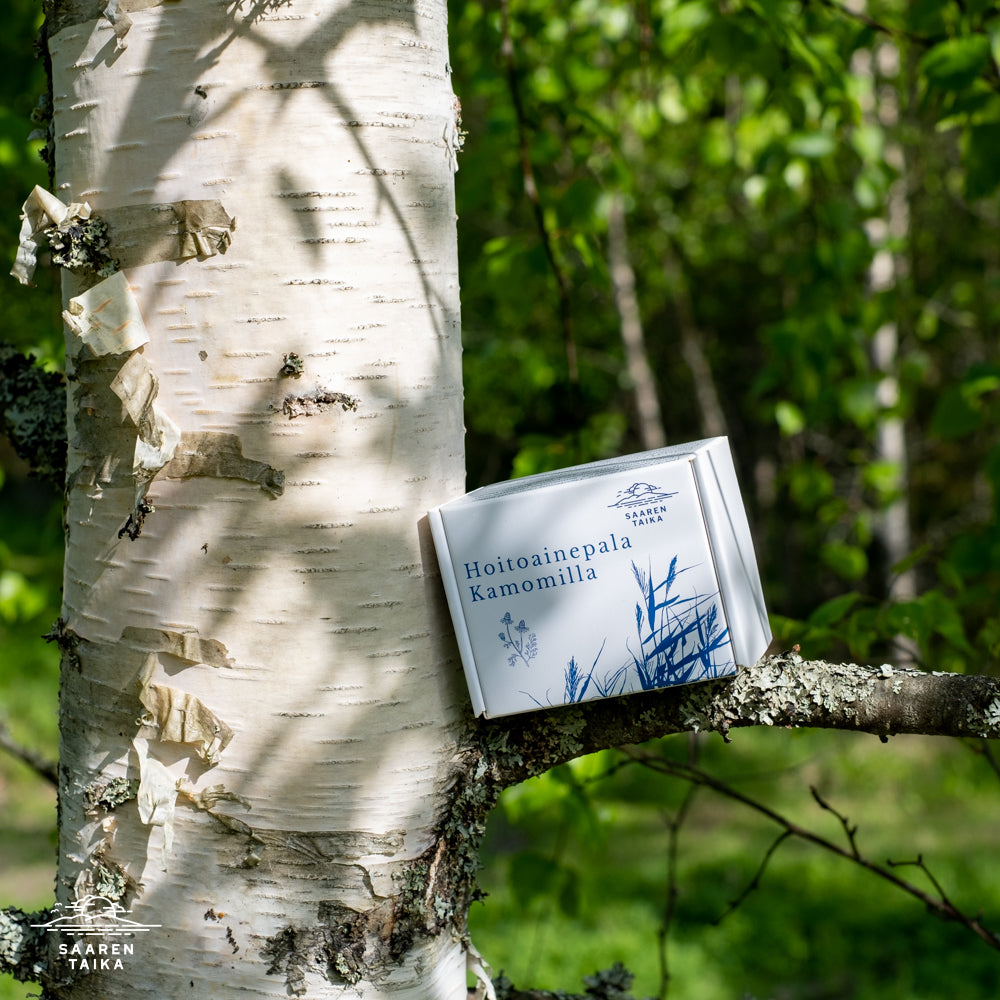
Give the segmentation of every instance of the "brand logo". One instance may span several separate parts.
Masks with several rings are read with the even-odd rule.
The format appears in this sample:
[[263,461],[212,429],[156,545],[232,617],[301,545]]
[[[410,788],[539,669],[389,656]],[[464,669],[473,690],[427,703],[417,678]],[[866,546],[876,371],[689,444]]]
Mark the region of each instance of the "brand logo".
[[625,519],[630,525],[643,526],[663,521],[663,516],[667,510],[665,502],[676,495],[676,491],[668,492],[652,484],[638,482],[617,493],[615,502],[607,506],[623,510]]
[[66,936],[58,944],[58,954],[73,970],[86,972],[124,969],[126,961],[136,953],[133,937],[161,926],[143,924],[128,918],[129,912],[116,901],[92,894],[64,905],[57,902],[53,908],[54,917],[45,923],[30,925],[48,933]]

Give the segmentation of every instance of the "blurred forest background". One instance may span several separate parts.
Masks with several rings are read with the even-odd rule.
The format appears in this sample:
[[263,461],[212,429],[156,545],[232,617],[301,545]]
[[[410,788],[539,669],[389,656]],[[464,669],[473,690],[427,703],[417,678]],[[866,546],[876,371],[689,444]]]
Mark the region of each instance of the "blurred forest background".
[[[934,670],[993,672],[1000,639],[1000,534],[998,528],[1000,369],[1000,11],[988,0],[454,0],[451,13],[452,64],[467,136],[457,175],[470,486],[714,434],[729,434],[742,480],[776,635],[808,656],[915,665]],[[994,862],[1000,770],[988,746],[954,741],[747,730],[727,746],[719,739],[675,737],[647,747],[644,762],[613,750],[567,765],[507,793],[488,830],[481,887],[490,895],[472,911],[472,935],[482,953],[518,985],[580,990],[580,977],[622,960],[636,975],[634,994],[681,998],[972,998],[996,996],[1000,955],[960,923],[940,921],[876,873],[786,830],[793,823],[952,903],[1000,932],[1000,871]],[[58,615],[61,562],[60,502],[0,443],[0,722],[16,741],[56,756],[57,655],[39,639]],[[20,204],[34,183],[48,184],[37,141],[25,142],[45,75],[31,48],[41,18],[33,0],[8,0],[0,100],[0,242],[14,257]],[[10,755],[0,757],[0,897],[26,908],[52,902],[54,793]],[[0,336],[58,370],[63,336],[51,274],[28,291],[9,278],[0,297]],[[5,981],[0,997],[24,996],[24,987]]]

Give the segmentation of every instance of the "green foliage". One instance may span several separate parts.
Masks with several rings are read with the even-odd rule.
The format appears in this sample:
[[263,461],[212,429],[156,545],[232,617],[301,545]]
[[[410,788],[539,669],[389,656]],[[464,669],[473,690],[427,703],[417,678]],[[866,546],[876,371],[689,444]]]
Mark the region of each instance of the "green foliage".
[[[0,438],[0,718],[15,740],[54,761],[58,742],[56,719],[58,651],[39,640],[59,613],[62,539],[59,498],[53,488],[28,478],[28,471],[4,439]],[[0,196],[5,209],[0,215],[0,242],[7,261],[1,272],[6,277],[18,242],[20,205],[34,184],[47,184],[47,169],[38,154],[43,142],[25,140],[37,125],[31,115],[45,91],[44,69],[33,53],[32,44],[41,20],[40,6],[28,0],[13,0],[5,6],[5,27],[0,43],[4,72],[0,77]],[[6,891],[0,905],[15,903],[31,908],[51,905],[55,852],[54,840],[55,810],[54,793],[27,767],[4,754],[0,758],[0,882]],[[0,338],[26,354],[33,353],[51,370],[57,366],[62,340],[59,304],[52,275],[43,272],[38,275],[38,288],[24,288],[7,277],[0,295]],[[0,997],[11,1000],[25,996],[26,987],[5,976],[0,978]]]
[[[626,200],[629,256],[665,429],[671,442],[698,438],[711,426],[702,392],[711,379],[739,464],[776,633],[805,654],[891,660],[900,637],[932,669],[989,671],[1000,655],[1000,360],[995,333],[1000,317],[1000,82],[1000,10],[988,0],[870,0],[863,7],[793,0],[510,0],[510,34],[523,118],[519,122],[501,54],[502,19],[497,4],[463,0],[451,10],[452,64],[468,135],[458,180],[470,487],[641,448],[612,283],[607,221],[613,199]],[[798,849],[770,876],[773,896],[755,898],[716,929],[711,924],[751,876],[773,833],[706,806],[685,846],[683,890],[672,950],[678,993],[701,998],[816,994],[818,981],[834,996],[942,997],[961,981],[969,994],[989,995],[991,976],[954,928],[941,928],[842,869]],[[494,829],[487,885],[496,897],[473,932],[488,953],[516,956],[515,982],[564,987],[619,957],[639,974],[638,995],[656,988],[655,935],[664,902],[663,810],[676,814],[682,790],[650,776],[591,785],[613,758],[602,756],[559,769],[509,793]],[[0,706],[19,740],[55,750],[56,649],[38,641],[58,612],[61,533],[57,502],[3,446],[0,455]],[[994,803],[980,780],[963,775],[926,807],[920,797],[928,768],[946,782],[956,751],[936,749],[911,772],[830,741],[807,753],[793,740],[780,757],[773,734],[742,738],[727,765],[789,798],[785,775],[804,770],[856,780],[858,809],[883,809],[879,847],[902,851],[891,825],[922,832],[936,816],[963,808],[963,830],[920,834],[917,849],[951,847],[941,868],[978,901],[996,897],[988,869],[966,860]],[[12,0],[7,12],[0,112],[0,240],[13,252],[18,207],[34,183],[47,183],[38,140],[25,141],[45,81],[28,42],[40,20],[34,3]],[[41,269],[36,290],[8,282],[0,299],[4,339],[57,369],[62,330],[51,272]],[[911,518],[911,553],[887,552],[881,528],[887,511],[902,500]],[[30,777],[9,762],[0,765],[7,802],[29,801]],[[881,449],[896,420],[907,432],[906,469]],[[527,196],[518,131],[524,134],[538,205]],[[917,583],[913,594],[896,592],[908,573]],[[710,374],[690,360],[694,342]]]
[[[27,470],[4,441],[0,440],[0,717],[9,721],[15,737],[56,755],[55,692],[57,654],[38,640],[58,614],[62,541],[56,491],[27,479]],[[31,117],[46,88],[43,67],[33,54],[32,43],[42,20],[39,6],[27,0],[12,0],[5,12],[5,29],[0,45],[5,70],[0,79],[0,191],[5,209],[0,216],[0,241],[11,265],[20,227],[19,208],[34,183],[47,184],[47,169],[37,154],[42,142],[26,140],[36,126]],[[60,354],[62,338],[58,299],[51,294],[54,286],[51,276],[42,274],[37,289],[24,289],[8,277],[0,301],[1,338],[26,352],[31,351],[51,368]],[[16,799],[28,784],[22,769],[3,770]],[[26,387],[19,386],[20,404],[24,405]]]
[[[895,662],[899,642],[929,669],[989,671],[1000,653],[1000,455],[998,397],[1000,118],[1000,10],[992,3],[870,1],[864,5],[745,0],[719,5],[697,0],[510,0],[510,33],[524,118],[518,123],[501,56],[502,20],[495,5],[470,0],[452,5],[452,60],[468,136],[458,176],[470,486],[641,448],[611,282],[607,222],[612,196],[626,199],[630,261],[665,429],[671,442],[703,437],[709,422],[684,337],[699,342],[726,419],[751,516],[776,636],[808,655]],[[829,861],[797,848],[769,874],[774,890],[712,928],[710,924],[749,880],[771,837],[708,805],[680,856],[689,876],[671,946],[677,996],[945,997],[960,980],[972,996],[991,993],[991,955]],[[597,965],[620,959],[639,974],[636,996],[656,989],[655,935],[664,902],[664,828],[657,813],[679,808],[680,789],[648,780],[623,781],[613,795],[564,784],[581,762],[508,793],[489,837],[486,908],[474,910],[473,937],[516,982],[564,989]],[[784,776],[817,767],[858,777],[851,818],[870,802],[886,812],[879,850],[906,852],[908,845],[890,841],[893,821],[912,831],[953,802],[956,811],[996,793],[977,784],[955,799],[929,787],[927,768],[944,782],[955,757],[939,745],[916,764],[835,755],[829,742],[809,763],[771,736],[764,755],[748,754],[742,734],[731,764],[792,795]],[[543,249],[514,137],[523,127],[543,218],[568,297],[580,378],[571,382],[556,277]],[[974,866],[947,828],[919,837],[973,895]],[[886,550],[885,517],[902,502],[910,518],[910,551]],[[906,462],[884,452],[883,441],[903,428]],[[990,905],[997,887],[984,885],[976,899]]]
[[[992,491],[989,461],[995,442],[998,355],[992,331],[1000,315],[995,259],[1000,153],[1000,12],[992,5],[870,3],[860,17],[837,5],[755,0],[718,7],[695,0],[659,0],[654,3],[518,0],[511,5],[510,35],[524,119],[518,122],[509,85],[499,66],[503,22],[496,9],[478,2],[456,4],[452,17],[453,63],[468,136],[458,180],[466,349],[470,486],[637,449],[640,445],[611,284],[607,231],[609,197],[619,192],[627,198],[630,260],[667,435],[673,441],[703,437],[706,419],[682,335],[698,338],[724,411],[753,518],[769,602],[790,642],[820,635],[806,623],[812,610],[848,588],[865,596],[841,634],[822,633],[845,656],[889,656],[900,621],[928,664],[982,670],[995,629],[986,596],[998,597],[996,576],[971,556],[996,532],[996,505],[974,500],[965,485],[978,481]],[[935,610],[962,619],[965,641],[921,625],[912,607],[889,613],[902,552],[886,550],[882,528],[888,509],[901,504],[909,510],[913,548],[931,546],[906,579],[937,593]],[[544,253],[514,135],[522,127],[558,277]],[[570,378],[556,277],[566,286],[579,360],[579,381]],[[909,468],[881,450],[892,421],[906,429]],[[886,356],[886,329],[896,341]]]
[[[990,996],[995,975],[995,954],[965,930],[929,918],[919,903],[889,888],[856,865],[795,841],[781,846],[763,873],[759,887],[727,916],[730,905],[750,884],[779,829],[760,816],[702,789],[680,827],[673,918],[667,940],[672,997],[726,1000],[736,997],[850,997],[854,1000],[946,1000],[960,980],[965,996]],[[620,770],[621,759],[610,751],[568,764],[575,788],[548,774],[504,794],[488,828],[481,884],[490,897],[472,909],[470,933],[478,948],[517,985],[566,990],[596,967],[619,962],[635,974],[634,996],[656,995],[660,984],[659,939],[670,895],[666,842],[668,823],[677,817],[685,791],[683,783],[635,766]],[[998,790],[995,775],[982,759],[961,744],[901,737],[884,748],[873,739],[838,733],[745,732],[736,733],[732,747],[714,739],[698,740],[701,767],[818,834],[848,846],[838,822],[818,808],[807,788],[811,783],[856,826],[860,852],[877,862],[913,860],[919,853],[955,904],[994,927],[1000,919],[1000,885],[990,861]],[[519,884],[522,875],[559,881],[518,860],[525,854],[546,859],[554,872],[574,871],[578,908],[567,908],[556,893],[533,892]],[[687,757],[687,737],[662,740],[658,751],[676,760]],[[913,868],[894,870],[930,891],[931,885]]]

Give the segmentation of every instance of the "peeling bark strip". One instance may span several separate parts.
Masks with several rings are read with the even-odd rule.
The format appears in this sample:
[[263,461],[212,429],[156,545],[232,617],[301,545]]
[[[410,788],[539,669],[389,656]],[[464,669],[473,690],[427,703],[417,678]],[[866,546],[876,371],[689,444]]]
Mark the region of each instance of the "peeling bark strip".
[[110,252],[124,269],[162,261],[210,257],[228,251],[236,223],[218,200],[183,200],[175,203],[125,206],[100,210],[99,217],[107,224]]
[[[66,204],[37,185],[24,203],[19,247],[12,274],[23,284],[30,284],[40,248],[46,245],[53,264],[91,278],[108,278],[122,269],[160,262],[212,257],[229,249],[236,223],[218,200],[182,200],[172,203],[141,204],[107,208],[96,216],[88,202]],[[132,21],[119,11],[114,22],[119,46]]]
[[163,473],[167,478],[178,479],[199,476],[208,476],[239,479],[255,483],[274,497],[282,496],[284,489],[285,474],[266,463],[243,457],[242,444],[237,435],[228,433],[198,432],[184,432],[170,462],[165,466]]
[[232,729],[199,699],[189,693],[167,685],[147,684],[142,689],[140,699],[145,712],[140,719],[143,725],[154,727],[159,741],[192,746],[201,760],[208,766],[215,766],[219,761],[220,756],[235,735]]
[[497,780],[505,787],[566,761],[599,749],[687,731],[717,731],[727,740],[732,729],[754,726],[833,729],[871,733],[883,739],[902,734],[1000,738],[1000,678],[947,673],[804,660],[795,653],[764,658],[754,666],[742,669],[735,678],[601,702],[570,711],[557,710],[481,724],[481,747]]
[[[49,34],[54,34],[66,27],[96,21],[104,17],[105,10],[111,6],[107,0],[61,0],[58,4],[46,3],[47,26]],[[133,13],[161,5],[165,0],[119,0],[115,6],[119,15],[125,13]]]
[[215,667],[232,667],[235,661],[228,657],[226,646],[217,640],[203,639],[192,633],[181,633],[167,630],[129,626],[123,630],[122,641],[148,652],[167,653],[192,664],[200,663]]

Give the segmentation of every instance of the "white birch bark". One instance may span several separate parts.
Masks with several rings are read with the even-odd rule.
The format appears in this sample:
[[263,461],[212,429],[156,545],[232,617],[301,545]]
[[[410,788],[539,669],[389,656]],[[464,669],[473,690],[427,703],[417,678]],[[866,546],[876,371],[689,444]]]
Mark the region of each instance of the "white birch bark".
[[[58,195],[65,203],[88,201],[96,214],[122,206],[217,198],[238,223],[228,253],[204,259],[168,260],[126,269],[151,339],[138,353],[159,381],[157,407],[179,428],[198,468],[169,465],[148,488],[154,509],[135,540],[119,536],[135,500],[132,447],[137,433],[106,387],[129,355],[77,363],[71,388],[62,726],[58,898],[64,905],[125,872],[130,919],[160,927],[142,935],[124,968],[76,978],[53,994],[69,997],[281,996],[460,997],[465,995],[465,957],[449,934],[419,936],[398,963],[368,950],[361,968],[337,975],[335,959],[308,967],[267,944],[279,935],[333,926],[352,911],[382,913],[378,928],[388,949],[393,904],[415,861],[431,847],[466,705],[422,512],[463,490],[459,322],[453,186],[457,133],[447,57],[445,0],[209,4],[122,2],[132,23],[119,49],[110,22],[91,10],[61,8],[51,38]],[[137,745],[195,796],[178,795],[166,850],[168,794],[148,825],[133,800],[110,812],[85,813],[83,793],[115,777],[139,778]],[[164,726],[141,725],[156,691],[182,713],[190,740],[221,719],[212,749],[164,739]],[[280,497],[243,478],[268,467],[285,473]],[[290,353],[303,362],[299,378],[278,375]],[[197,794],[218,785],[235,797],[212,804]],[[356,412],[324,404],[338,394],[357,399]],[[288,395],[305,398],[291,417],[281,409]],[[70,365],[81,346],[68,335]],[[365,962],[382,967],[374,983]],[[68,277],[66,297],[82,286]]]

